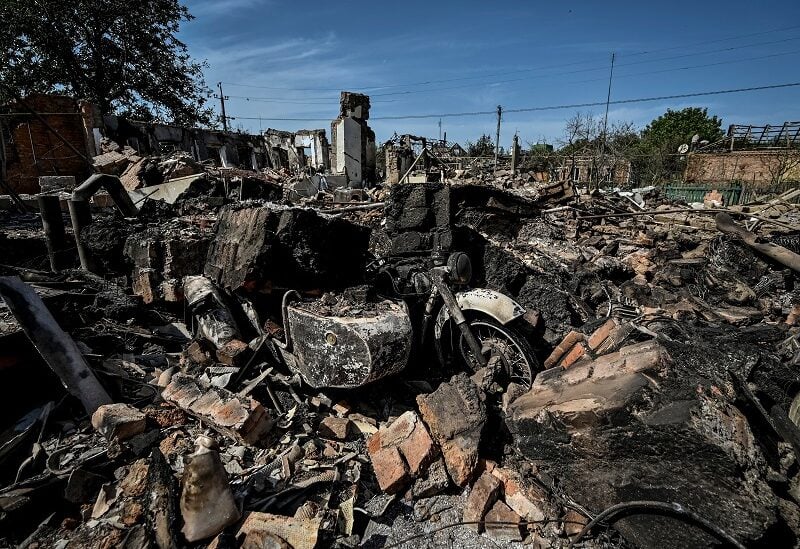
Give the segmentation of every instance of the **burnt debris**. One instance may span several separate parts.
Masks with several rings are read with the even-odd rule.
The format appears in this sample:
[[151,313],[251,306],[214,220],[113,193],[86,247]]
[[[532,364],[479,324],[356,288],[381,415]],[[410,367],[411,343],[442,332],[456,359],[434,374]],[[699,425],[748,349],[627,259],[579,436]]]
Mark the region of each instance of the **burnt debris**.
[[[399,137],[387,151],[392,176],[378,186],[368,97],[345,92],[329,145],[324,130],[266,133],[251,154],[219,134],[203,135],[203,154],[131,146],[148,128],[116,120],[91,162],[102,176],[42,178],[40,200],[20,198],[32,211],[0,210],[0,341],[0,389],[4,409],[0,451],[0,543],[28,547],[367,547],[431,545],[632,547],[793,546],[800,535],[800,342],[800,211],[789,194],[723,207],[715,194],[705,206],[668,199],[655,188],[584,193],[567,182],[544,181],[533,172],[482,165],[454,168],[460,150],[426,146],[426,158],[413,157],[414,136]],[[176,146],[190,137],[174,134]]]

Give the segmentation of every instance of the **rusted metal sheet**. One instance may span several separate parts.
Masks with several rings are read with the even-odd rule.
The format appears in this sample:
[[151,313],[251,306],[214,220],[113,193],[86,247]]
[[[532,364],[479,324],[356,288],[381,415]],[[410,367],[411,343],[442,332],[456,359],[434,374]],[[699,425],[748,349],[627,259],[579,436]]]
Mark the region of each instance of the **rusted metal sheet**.
[[294,345],[294,353],[297,368],[305,380],[313,387],[331,387],[348,388],[357,387],[398,372],[406,366],[410,351],[412,334],[411,321],[404,303],[392,303],[387,309],[379,311],[370,317],[349,317],[323,316],[290,305],[287,312]]

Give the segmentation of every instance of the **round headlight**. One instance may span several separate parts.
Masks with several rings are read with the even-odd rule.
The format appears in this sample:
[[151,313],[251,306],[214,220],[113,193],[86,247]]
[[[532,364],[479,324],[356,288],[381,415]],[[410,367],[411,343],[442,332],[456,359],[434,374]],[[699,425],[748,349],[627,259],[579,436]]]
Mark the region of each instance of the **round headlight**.
[[462,252],[455,252],[449,256],[447,264],[450,278],[453,282],[460,284],[466,284],[471,280],[472,274],[472,269],[471,262],[467,254]]

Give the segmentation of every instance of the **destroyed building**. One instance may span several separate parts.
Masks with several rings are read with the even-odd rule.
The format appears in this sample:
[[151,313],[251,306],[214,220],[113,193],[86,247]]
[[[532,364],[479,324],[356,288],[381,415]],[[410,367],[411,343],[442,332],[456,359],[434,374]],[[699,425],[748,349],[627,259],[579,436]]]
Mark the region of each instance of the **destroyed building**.
[[375,181],[376,152],[375,147],[375,135],[367,123],[369,117],[370,105],[369,97],[365,95],[351,92],[342,92],[340,100],[340,116],[331,123],[332,146],[331,167],[333,173],[345,176],[348,184],[353,183],[357,186],[363,183]]
[[[513,161],[499,166],[468,158],[444,142],[401,135],[387,150],[387,179],[362,189],[375,173],[368,97],[344,92],[328,150],[324,130],[233,135],[111,120],[101,121],[75,100],[30,100],[51,121],[49,129],[32,112],[4,118],[10,194],[0,202],[0,392],[4,418],[0,442],[0,545],[30,547],[524,547],[792,547],[800,543],[800,208],[797,189],[758,197],[743,204],[719,203],[713,192],[696,205],[670,198],[654,187],[578,194],[569,180],[543,181]],[[88,158],[80,165],[60,149],[61,137]],[[28,128],[33,139],[36,162],[24,147]]]

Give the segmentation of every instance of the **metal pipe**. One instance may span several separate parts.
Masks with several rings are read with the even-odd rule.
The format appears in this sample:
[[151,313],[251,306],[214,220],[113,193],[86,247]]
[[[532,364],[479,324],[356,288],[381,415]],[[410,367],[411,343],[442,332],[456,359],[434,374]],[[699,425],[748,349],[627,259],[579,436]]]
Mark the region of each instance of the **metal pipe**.
[[81,200],[86,201],[97,192],[100,188],[104,188],[111,197],[121,214],[126,217],[136,217],[138,213],[137,209],[118,177],[107,174],[94,174],[88,178],[76,188],[74,190],[71,196],[72,200]]
[[111,197],[121,214],[126,217],[134,217],[139,213],[118,177],[107,174],[94,174],[74,189],[68,204],[74,233],[82,269],[92,271],[91,259],[80,238],[81,229],[92,223],[90,209],[88,200],[101,188],[105,189]]
[[288,311],[289,299],[300,300],[301,298],[300,294],[295,290],[289,290],[283,296],[281,305],[284,329],[284,341],[285,339],[284,349],[288,352],[293,352],[293,343],[288,318]]
[[47,249],[52,272],[58,272],[64,267],[62,257],[62,253],[66,247],[66,243],[64,223],[61,209],[60,200],[57,195],[39,195],[37,198],[43,228],[45,236]]
[[89,204],[86,200],[75,200],[71,199],[67,201],[76,244],[80,261],[81,268],[88,271],[92,270],[91,259],[84,245],[80,234],[82,229],[91,223],[91,212]]

